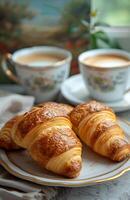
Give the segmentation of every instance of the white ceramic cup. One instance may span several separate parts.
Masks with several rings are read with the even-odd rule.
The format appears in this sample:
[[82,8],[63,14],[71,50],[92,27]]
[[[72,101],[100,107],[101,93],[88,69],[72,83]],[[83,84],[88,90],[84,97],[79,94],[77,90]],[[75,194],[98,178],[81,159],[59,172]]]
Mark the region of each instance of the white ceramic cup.
[[83,77],[84,82],[89,91],[91,97],[94,99],[106,102],[118,101],[122,99],[124,94],[128,88],[127,87],[128,85],[129,69],[130,66],[128,65],[116,67],[104,67],[96,66],[96,67],[85,63],[84,60],[86,60],[86,59],[94,56],[107,54],[113,55],[122,56],[127,59],[130,59],[130,54],[127,52],[123,50],[113,49],[97,49],[95,50],[91,50],[84,52],[83,53],[79,55],[78,62],[79,60],[80,71]]
[[[21,84],[24,88],[27,94],[35,96],[36,100],[36,102],[40,102],[47,101],[55,100],[60,89],[60,87],[63,81],[68,77],[70,70],[70,65],[72,58],[72,56],[70,52],[61,48],[49,46],[38,46],[34,47],[25,48],[15,51],[12,55],[10,54],[6,54],[4,60],[3,58],[2,66],[7,76],[8,76],[13,80]],[[56,55],[60,55],[65,58],[64,59],[53,63],[46,66],[39,65],[31,66],[31,64],[22,64],[17,60],[22,56],[26,56],[32,54],[36,54],[40,53],[47,54],[47,53]],[[10,65],[10,64],[14,66],[16,71],[17,76],[9,69],[8,64]]]

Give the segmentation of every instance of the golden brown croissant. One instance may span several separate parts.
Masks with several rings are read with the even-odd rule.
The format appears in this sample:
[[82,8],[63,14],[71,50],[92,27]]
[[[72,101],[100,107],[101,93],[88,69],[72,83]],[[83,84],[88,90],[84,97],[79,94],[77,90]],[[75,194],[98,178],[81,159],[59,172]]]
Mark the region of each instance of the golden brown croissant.
[[85,143],[90,147],[96,152],[104,156],[116,161],[120,161],[123,160],[130,155],[130,146],[126,138],[122,129],[117,123],[116,117],[112,110],[108,107],[95,101],[89,101],[91,102],[79,105],[75,108],[73,110],[70,114],[70,118],[73,125],[73,128],[82,141]]
[[33,159],[39,163],[41,167],[45,168],[53,172],[69,177],[75,177],[79,174],[81,167],[81,156],[82,146],[79,140],[75,134],[72,129],[72,125],[69,119],[68,114],[72,111],[72,107],[68,105],[55,103],[51,102],[48,102],[32,108],[31,110],[23,115],[19,116],[15,122],[12,129],[11,134],[13,141],[19,146],[27,149]]

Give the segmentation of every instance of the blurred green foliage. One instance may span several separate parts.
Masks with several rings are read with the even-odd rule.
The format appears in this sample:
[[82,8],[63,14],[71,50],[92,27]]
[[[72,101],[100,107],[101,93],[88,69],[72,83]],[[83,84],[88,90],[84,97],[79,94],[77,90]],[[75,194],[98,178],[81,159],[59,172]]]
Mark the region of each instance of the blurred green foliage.
[[80,32],[81,26],[81,20],[86,20],[88,23],[90,20],[90,1],[88,0],[70,0],[70,2],[66,4],[64,8],[63,7],[62,20],[68,34],[70,34],[70,35],[75,33],[76,32]]

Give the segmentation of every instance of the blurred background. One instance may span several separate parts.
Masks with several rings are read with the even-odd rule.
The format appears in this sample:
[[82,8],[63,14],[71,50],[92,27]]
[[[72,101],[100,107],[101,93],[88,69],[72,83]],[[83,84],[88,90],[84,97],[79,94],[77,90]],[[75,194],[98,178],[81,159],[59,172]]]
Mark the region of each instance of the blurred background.
[[[124,49],[130,51],[130,36],[129,32],[130,18],[129,12],[130,8],[130,0],[124,0],[123,1],[117,0],[110,0],[108,1],[100,0],[48,0],[0,0],[0,63],[3,56],[6,52],[13,52],[18,49],[24,47],[36,45],[53,45],[61,47],[68,49],[73,53],[73,57],[71,75],[79,72],[78,70],[77,57],[81,52],[88,49],[101,48],[107,47],[108,48],[117,48]],[[4,74],[0,67],[0,83],[9,83],[10,81]]]

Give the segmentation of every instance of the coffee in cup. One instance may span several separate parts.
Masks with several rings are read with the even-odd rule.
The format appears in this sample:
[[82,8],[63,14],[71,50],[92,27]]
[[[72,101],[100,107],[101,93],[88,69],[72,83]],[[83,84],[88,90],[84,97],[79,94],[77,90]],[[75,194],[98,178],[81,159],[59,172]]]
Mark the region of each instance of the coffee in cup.
[[[49,46],[39,46],[37,47],[31,47],[18,50],[11,55],[12,54],[6,54],[4,59],[2,63],[2,66],[6,74],[12,79],[20,83],[24,88],[27,94],[29,94],[35,96],[36,100],[36,102],[39,102],[55,100],[60,89],[60,87],[63,81],[68,77],[70,70],[70,65],[72,57],[71,53],[67,50],[61,48]],[[17,74],[17,76],[11,72],[9,68],[8,69],[7,61],[14,66]]]
[[21,64],[26,65],[33,67],[42,66],[40,67],[53,66],[53,64],[54,64],[61,61],[65,59],[65,56],[59,54],[39,53],[32,53],[32,54],[20,56],[18,58],[17,56],[15,61]]
[[85,53],[80,54],[79,59],[79,61],[80,71],[83,77],[84,82],[89,91],[91,97],[97,100],[103,101],[105,102],[118,101],[122,99],[127,87],[128,78],[129,72],[129,66],[128,62],[130,59],[130,55],[126,51],[115,49],[95,49],[97,50],[92,50],[84,52]]
[[104,67],[108,68],[111,67],[109,68],[114,67],[120,67],[121,65],[121,68],[124,64],[124,66],[128,63],[129,59],[123,56],[119,55],[107,54],[103,54],[105,55],[101,55],[91,56],[87,58],[85,58],[83,62],[88,65],[90,65],[96,67],[96,66],[99,67],[104,68]]

